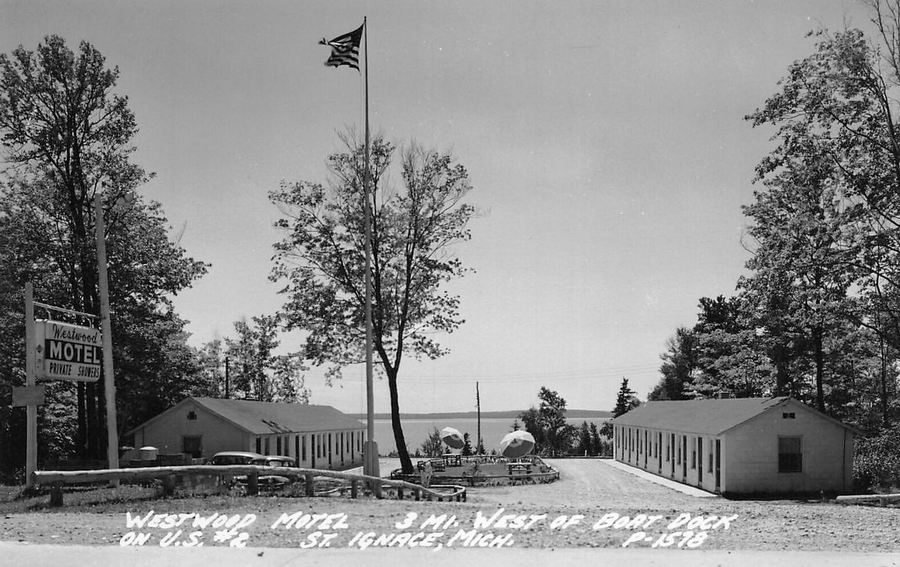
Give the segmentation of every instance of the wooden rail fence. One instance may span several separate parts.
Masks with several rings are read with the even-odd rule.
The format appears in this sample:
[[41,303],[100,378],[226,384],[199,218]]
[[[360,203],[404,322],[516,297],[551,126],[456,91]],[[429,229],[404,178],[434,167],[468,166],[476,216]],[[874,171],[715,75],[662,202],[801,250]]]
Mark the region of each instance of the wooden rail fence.
[[890,503],[900,503],[900,493],[894,494],[879,494],[857,495],[844,495],[836,497],[836,502],[840,504],[868,504],[877,503],[881,506],[884,506]]
[[295,481],[302,478],[305,482],[305,495],[316,496],[315,483],[317,478],[328,478],[337,479],[347,484],[319,492],[319,495],[343,492],[349,487],[351,498],[358,498],[361,485],[369,488],[376,497],[381,498],[383,487],[395,488],[398,499],[403,499],[405,490],[416,500],[466,501],[466,487],[456,485],[433,485],[426,487],[399,479],[388,479],[338,471],[285,467],[274,467],[255,465],[190,465],[182,466],[139,467],[135,468],[63,471],[34,471],[34,484],[51,487],[50,506],[63,506],[62,486],[69,485],[122,481],[161,480],[165,494],[172,495],[179,477],[218,477],[224,481],[238,475],[247,475],[247,492],[252,495],[259,494],[259,476],[281,476],[290,478]]

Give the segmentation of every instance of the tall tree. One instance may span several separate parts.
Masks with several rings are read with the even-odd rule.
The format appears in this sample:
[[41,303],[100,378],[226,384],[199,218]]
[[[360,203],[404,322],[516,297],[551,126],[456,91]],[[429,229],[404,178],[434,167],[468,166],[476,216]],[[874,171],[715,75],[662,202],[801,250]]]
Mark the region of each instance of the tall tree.
[[[631,390],[627,378],[623,377],[617,396],[615,405],[613,409],[613,419],[622,415],[634,408],[640,405],[640,401],[636,395],[635,391]],[[600,434],[607,437],[612,437],[613,429],[611,420],[606,420],[600,429]]]
[[577,428],[568,424],[565,417],[566,407],[566,401],[557,392],[541,386],[538,396],[540,403],[537,409],[533,407],[519,415],[526,429],[535,439],[535,452],[555,456],[566,453],[572,448],[573,440],[577,433]]
[[[744,212],[752,221],[748,231],[756,243],[748,266],[755,274],[743,281],[744,287],[756,291],[752,296],[760,300],[755,307],[757,312],[782,319],[797,337],[801,353],[809,356],[814,371],[815,403],[820,412],[825,410],[825,347],[830,336],[843,331],[842,324],[851,303],[846,292],[856,279],[855,255],[845,239],[860,213],[850,205],[852,198],[845,189],[842,170],[833,158],[835,141],[830,135],[804,119],[782,124],[779,132],[781,143],[760,165],[756,171],[765,188],[755,192],[756,202],[745,207]],[[788,304],[786,310],[768,311],[773,292],[780,302]],[[754,117],[756,124],[769,119],[769,112],[759,111]],[[785,392],[784,384],[778,383],[776,389]]]
[[[395,147],[379,137],[372,141],[369,178],[370,187],[374,350],[388,383],[393,432],[404,473],[413,473],[400,421],[398,378],[404,354],[435,358],[447,353],[435,339],[435,332],[453,332],[462,322],[458,312],[459,298],[445,291],[442,284],[463,275],[466,270],[453,252],[453,244],[470,239],[467,225],[474,209],[461,201],[471,188],[465,167],[455,163],[450,155],[425,150],[415,144],[401,153],[402,189],[387,188],[385,178],[395,152]],[[286,217],[275,224],[286,232],[283,240],[276,244],[272,279],[286,283],[282,291],[288,297],[283,309],[287,328],[307,331],[306,354],[316,365],[330,365],[329,378],[339,378],[341,368],[364,361],[365,344],[364,321],[365,228],[363,196],[366,163],[364,146],[345,136],[346,151],[331,155],[328,161],[332,175],[330,186],[306,182],[286,184],[269,196]]]
[[686,386],[690,386],[693,380],[693,374],[696,366],[695,339],[692,330],[682,327],[677,329],[674,335],[667,342],[667,351],[661,355],[663,362],[660,367],[661,379],[648,396],[648,400],[681,400],[686,398]]
[[743,296],[731,297],[718,296],[714,299],[700,298],[698,320],[693,329],[696,360],[696,373],[688,388],[688,397],[714,397],[723,396],[744,397],[764,395],[770,390],[771,366],[765,352],[761,350],[760,339],[747,307],[748,302]]
[[[9,168],[4,171],[0,215],[0,250],[13,292],[3,296],[3,312],[21,313],[21,290],[26,281],[34,281],[36,296],[45,302],[93,314],[98,312],[97,270],[94,243],[94,195],[102,189],[107,235],[110,284],[117,379],[128,380],[129,357],[125,344],[143,337],[156,341],[155,354],[139,363],[142,372],[167,368],[191,370],[175,360],[187,351],[182,321],[172,312],[169,298],[205,272],[206,266],[187,257],[182,249],[168,240],[166,220],[156,203],[144,203],[134,190],[152,176],[130,161],[137,125],[126,98],[113,92],[119,69],[107,69],[103,56],[90,44],[82,41],[76,53],[69,49],[62,38],[50,35],[33,52],[20,47],[8,55],[0,55],[0,130]],[[101,458],[105,453],[103,378],[95,384],[60,387],[76,390],[77,423],[73,445],[82,456]],[[133,409],[130,389],[119,388],[120,408]],[[1,380],[19,380],[16,373],[0,372]],[[156,337],[145,334],[148,327],[155,327]],[[11,344],[20,345],[21,338],[10,336]],[[159,348],[172,355],[159,356]],[[132,351],[149,352],[133,345]],[[126,414],[134,419],[140,412]]]
[[613,418],[618,417],[626,413],[635,407],[639,406],[640,402],[635,393],[629,386],[628,379],[623,377],[617,396],[616,403],[613,410]]
[[[778,146],[758,169],[767,183],[802,188],[807,194],[806,202],[816,202],[816,190],[823,198],[819,204],[820,232],[807,235],[823,245],[833,234],[835,243],[827,248],[819,247],[819,256],[813,259],[823,269],[806,274],[817,292],[804,291],[798,300],[808,305],[804,317],[814,358],[817,406],[823,407],[825,394],[823,379],[827,355],[823,348],[830,328],[838,329],[842,321],[835,319],[839,314],[873,330],[888,347],[882,350],[885,354],[898,349],[900,337],[900,199],[900,137],[896,120],[898,106],[891,92],[900,82],[900,2],[873,0],[871,4],[874,23],[878,32],[877,43],[867,39],[861,30],[851,29],[835,34],[818,32],[815,53],[793,64],[780,84],[781,89],[750,117],[754,124],[775,126]],[[851,284],[859,293],[859,309],[834,308],[834,293],[843,283],[833,281],[834,257],[858,271]],[[889,407],[887,380],[882,376],[882,411],[887,420]],[[840,220],[840,232],[831,229]],[[836,271],[846,275],[847,268]]]
[[239,399],[248,399],[271,402],[290,402],[308,403],[310,394],[306,387],[303,373],[304,367],[301,353],[278,354],[274,353],[281,343],[278,334],[280,324],[278,316],[253,316],[250,322],[245,319],[233,323],[237,337],[225,339],[226,346],[224,354],[229,358],[231,371],[230,375],[232,396]]

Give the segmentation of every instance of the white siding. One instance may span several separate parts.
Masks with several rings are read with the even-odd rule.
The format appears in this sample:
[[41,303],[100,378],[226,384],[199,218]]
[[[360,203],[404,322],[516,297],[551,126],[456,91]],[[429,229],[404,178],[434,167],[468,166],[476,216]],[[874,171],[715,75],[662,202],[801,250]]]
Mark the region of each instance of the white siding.
[[[847,429],[812,412],[797,402],[769,411],[726,433],[729,446],[735,449],[728,452],[726,460],[727,476],[725,491],[734,493],[767,492],[790,492],[845,491],[851,488],[852,461],[853,447],[852,436]],[[778,473],[778,436],[800,437],[802,448],[802,471],[794,473]],[[793,419],[783,417],[783,413],[794,413]]]
[[[614,425],[614,458],[619,461],[667,478],[712,492],[733,493],[757,493],[847,491],[851,489],[853,435],[848,429],[808,408],[794,399],[759,415],[718,436],[625,425]],[[778,473],[778,442],[779,436],[802,438],[802,471],[797,473]],[[720,443],[719,460],[716,459],[716,440]],[[719,485],[715,482],[717,465],[719,469]],[[784,418],[783,413],[793,413],[794,418]],[[671,446],[673,434],[675,443]]]

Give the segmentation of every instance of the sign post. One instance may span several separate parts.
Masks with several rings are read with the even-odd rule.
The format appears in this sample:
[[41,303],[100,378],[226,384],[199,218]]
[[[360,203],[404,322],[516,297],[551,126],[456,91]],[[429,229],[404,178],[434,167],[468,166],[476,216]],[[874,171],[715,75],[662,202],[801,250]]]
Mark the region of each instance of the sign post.
[[[35,388],[36,384],[35,365],[35,355],[36,349],[33,292],[33,283],[28,282],[25,289],[26,343],[26,388]],[[34,473],[37,468],[37,405],[29,402],[26,406],[26,489],[32,489],[34,485]]]

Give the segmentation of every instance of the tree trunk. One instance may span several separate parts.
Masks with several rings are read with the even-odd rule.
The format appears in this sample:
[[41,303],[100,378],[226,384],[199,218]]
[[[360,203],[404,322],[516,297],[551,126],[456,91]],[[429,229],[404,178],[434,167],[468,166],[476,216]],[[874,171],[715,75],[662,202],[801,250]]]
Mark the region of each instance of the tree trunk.
[[784,347],[780,345],[776,345],[773,350],[773,354],[776,370],[776,384],[775,395],[778,396],[792,395],[789,373],[787,367],[787,358]]
[[824,377],[824,362],[823,339],[823,333],[821,327],[817,327],[814,331],[814,353],[816,369],[816,406],[819,411],[825,412],[823,381]]
[[890,427],[889,406],[888,402],[887,379],[887,365],[884,339],[881,335],[880,340],[881,370],[881,385],[881,396],[882,416],[883,424],[886,429]]
[[397,385],[397,371],[386,369],[389,387],[391,414],[391,419],[394,438],[401,464],[402,470],[404,474],[414,474],[414,469],[407,449],[399,414],[400,416]]

